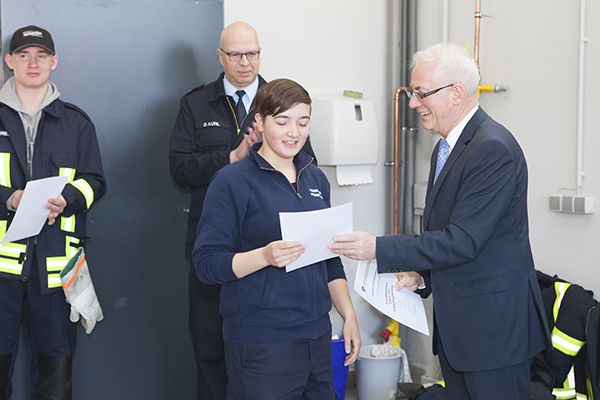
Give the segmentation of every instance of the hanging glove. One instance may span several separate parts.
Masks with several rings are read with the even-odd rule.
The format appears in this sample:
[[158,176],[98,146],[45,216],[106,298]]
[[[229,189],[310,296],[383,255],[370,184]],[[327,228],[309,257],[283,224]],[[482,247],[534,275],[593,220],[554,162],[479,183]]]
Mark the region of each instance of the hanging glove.
[[75,323],[81,318],[81,322],[87,334],[91,333],[97,322],[103,320],[103,314],[91,279],[83,248],[80,248],[75,256],[71,258],[65,267],[60,273],[60,277],[66,299],[71,306],[70,320]]

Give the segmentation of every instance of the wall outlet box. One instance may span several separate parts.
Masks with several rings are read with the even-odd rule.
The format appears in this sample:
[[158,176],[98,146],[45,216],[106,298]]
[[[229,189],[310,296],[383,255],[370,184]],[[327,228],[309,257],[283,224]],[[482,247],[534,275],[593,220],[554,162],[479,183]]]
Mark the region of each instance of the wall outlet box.
[[592,214],[595,210],[595,201],[593,197],[581,196],[553,195],[549,195],[549,207],[551,211],[578,214]]

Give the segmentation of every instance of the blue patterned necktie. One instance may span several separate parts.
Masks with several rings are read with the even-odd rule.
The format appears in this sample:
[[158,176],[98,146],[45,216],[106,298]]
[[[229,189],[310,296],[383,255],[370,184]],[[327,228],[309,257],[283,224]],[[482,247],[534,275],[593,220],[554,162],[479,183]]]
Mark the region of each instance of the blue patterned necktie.
[[441,142],[438,151],[436,167],[434,182],[435,183],[439,175],[442,170],[450,152],[450,147],[445,138],[441,140]]
[[236,117],[241,129],[242,122],[246,113],[246,111],[242,98],[245,94],[245,90],[239,90],[235,92],[238,97],[238,101],[236,105]]

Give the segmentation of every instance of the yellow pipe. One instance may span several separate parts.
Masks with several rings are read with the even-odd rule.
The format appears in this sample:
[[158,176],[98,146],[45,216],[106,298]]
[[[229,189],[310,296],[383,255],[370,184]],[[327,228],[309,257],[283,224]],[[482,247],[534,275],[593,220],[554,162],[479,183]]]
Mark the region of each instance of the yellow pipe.
[[483,92],[494,92],[496,93],[506,91],[508,90],[508,87],[503,85],[479,85],[478,88],[478,92],[477,96],[479,97],[480,93]]

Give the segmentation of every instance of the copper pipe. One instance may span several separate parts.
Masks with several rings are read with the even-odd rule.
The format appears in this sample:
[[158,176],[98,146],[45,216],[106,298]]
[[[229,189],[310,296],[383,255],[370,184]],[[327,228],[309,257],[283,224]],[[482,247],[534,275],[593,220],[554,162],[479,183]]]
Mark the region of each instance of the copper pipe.
[[[474,56],[474,60],[477,66],[480,76],[480,82],[481,80],[481,75],[479,63],[479,53],[480,31],[480,21],[483,16],[481,13],[481,0],[476,0],[475,23],[475,33]],[[483,92],[492,92],[496,93],[500,92],[504,92],[508,90],[508,86],[502,85],[480,85],[478,88],[477,98]]]
[[406,87],[400,87],[395,91],[394,98],[394,104],[393,143],[394,148],[393,151],[393,235],[398,235],[399,233],[398,223],[399,211],[398,207],[399,199],[399,171],[400,165],[399,142],[399,129],[400,107],[399,105],[400,95],[406,91]]
[[481,13],[481,0],[476,0],[475,23],[475,34],[474,55],[474,59],[479,70],[479,49],[480,27],[480,20],[482,16]]

